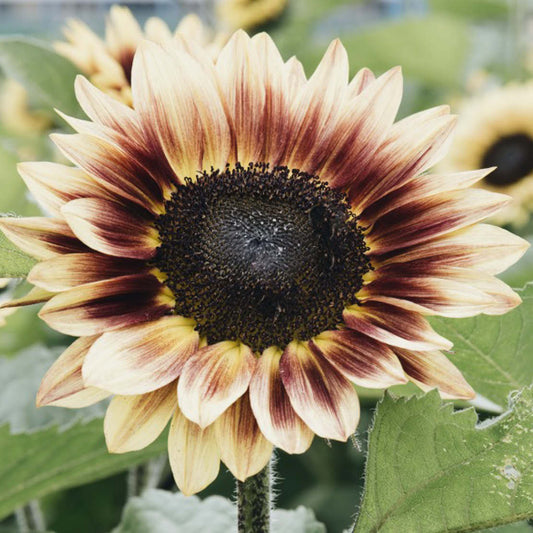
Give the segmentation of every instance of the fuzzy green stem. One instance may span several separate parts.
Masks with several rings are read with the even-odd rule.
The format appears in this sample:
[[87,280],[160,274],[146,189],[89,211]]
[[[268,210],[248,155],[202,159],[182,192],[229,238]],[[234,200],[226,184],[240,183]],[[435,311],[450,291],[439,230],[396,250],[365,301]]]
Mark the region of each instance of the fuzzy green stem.
[[254,476],[249,478],[243,482],[237,481],[238,533],[269,533],[270,529],[271,489],[271,478],[270,465],[267,465],[264,469]]

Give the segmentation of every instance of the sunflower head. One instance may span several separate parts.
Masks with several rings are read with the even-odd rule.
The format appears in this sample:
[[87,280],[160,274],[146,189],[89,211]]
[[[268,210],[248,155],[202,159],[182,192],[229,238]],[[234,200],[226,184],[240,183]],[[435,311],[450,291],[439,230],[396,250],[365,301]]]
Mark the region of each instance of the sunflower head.
[[71,19],[63,31],[68,42],[54,42],[56,51],[72,61],[91,81],[94,85],[128,105],[132,104],[131,87],[131,73],[134,54],[140,42],[145,39],[160,43],[171,40],[176,36],[181,36],[202,46],[215,57],[227,39],[223,33],[214,35],[207,29],[196,15],[191,14],[184,17],[173,33],[164,21],[157,17],[152,17],[147,20],[143,30],[131,12],[127,7],[112,5],[106,23],[105,39],[102,39],[80,20]]
[[432,330],[425,315],[456,317],[503,313],[519,304],[518,296],[494,276],[517,260],[528,244],[500,228],[477,223],[506,204],[506,196],[468,187],[487,176],[486,170],[445,175],[426,173],[443,155],[455,120],[443,106],[394,122],[403,87],[399,68],[376,78],[367,68],[349,80],[347,55],[339,41],[334,41],[309,80],[296,58],[285,62],[266,33],[251,38],[239,30],[215,59],[195,43],[178,38],[162,45],[145,40],[136,51],[132,65],[132,108],[109,97],[80,76],[75,92],[90,120],[68,119],[78,134],[54,135],[53,140],[75,167],[49,163],[25,163],[19,172],[35,195],[51,213],[51,217],[1,219],[1,228],[13,242],[39,259],[28,278],[37,288],[14,305],[46,301],[39,315],[54,329],[79,337],[48,371],[39,390],[38,403],[78,407],[114,394],[104,424],[108,447],[117,453],[141,448],[156,438],[171,417],[169,452],[175,479],[184,493],[198,492],[216,477],[221,459],[241,481],[263,469],[275,445],[290,453],[303,453],[315,436],[345,441],[355,431],[360,413],[353,383],[379,389],[411,380],[425,390],[437,387],[444,397],[471,398],[474,392],[442,352],[452,344]]
[[529,220],[533,204],[533,83],[512,84],[505,87],[494,89],[463,103],[461,117],[449,156],[442,162],[442,168],[451,171],[475,169],[479,167],[493,167],[493,171],[482,180],[479,185],[493,191],[505,193],[513,198],[509,206],[494,217],[494,221],[500,223],[509,223],[519,226],[524,225]]

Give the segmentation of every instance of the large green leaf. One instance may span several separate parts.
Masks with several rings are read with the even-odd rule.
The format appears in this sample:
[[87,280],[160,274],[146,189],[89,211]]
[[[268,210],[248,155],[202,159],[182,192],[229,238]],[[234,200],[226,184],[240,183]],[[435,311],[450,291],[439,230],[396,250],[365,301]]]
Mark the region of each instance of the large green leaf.
[[0,359],[0,519],[28,501],[64,489],[107,477],[166,451],[166,441],[164,437],[159,438],[152,446],[139,452],[117,455],[108,453],[104,440],[102,416],[106,405],[96,405],[85,409],[73,410],[56,407],[47,407],[39,409],[35,408],[35,396],[40,380],[60,350],[51,351],[41,347],[34,347],[8,359]]
[[0,278],[9,278],[26,277],[32,267],[36,264],[36,260],[22,251],[9,241],[0,230]]
[[79,421],[87,422],[95,418],[100,418],[104,416],[106,406],[104,402],[81,409],[71,409],[55,407],[49,407],[35,408],[35,398],[40,382],[45,373],[64,348],[51,349],[38,345],[27,349],[10,358],[0,358],[0,426],[9,422],[11,433],[23,433],[58,425],[62,431]]
[[370,433],[364,497],[354,531],[358,533],[376,532],[385,533],[428,533],[469,531],[523,520],[533,515],[533,388],[529,387],[516,394],[510,404],[510,411],[495,419],[476,426],[476,414],[473,408],[454,412],[451,403],[443,406],[435,390],[425,396],[406,399],[394,399],[389,393],[378,405],[373,428]]
[[[140,497],[131,498],[125,508],[121,523],[112,533],[202,533],[209,531],[220,533],[235,533],[237,526],[237,515],[235,505],[228,500],[219,496],[211,496],[202,501],[196,497],[186,497],[178,493],[171,493],[159,490],[148,490]],[[326,533],[323,525],[316,521],[312,512],[304,507],[300,507],[293,511],[279,510],[274,510],[272,516],[272,533]]]
[[453,351],[447,355],[458,367],[476,391],[501,407],[506,406],[508,393],[530,384],[533,374],[533,303],[533,284],[518,292],[524,301],[520,306],[507,314],[500,316],[480,315],[476,317],[463,319],[433,318],[432,323],[437,331],[454,343]]
[[166,441],[164,437],[159,438],[153,445],[141,451],[125,454],[109,454],[106,448],[103,434],[102,419],[97,419],[87,423],[78,423],[61,432],[56,426],[30,433],[11,435],[8,424],[0,428],[0,519],[10,514],[13,510],[29,501],[57,491],[107,477],[162,453],[166,450]]
[[14,78],[26,88],[32,97],[39,100],[46,106],[50,108],[58,108],[67,114],[80,115],[80,109],[74,94],[73,86],[75,77],[79,72],[71,62],[56,53],[44,43],[34,39],[25,37],[2,37],[0,41],[0,68],[4,70],[7,76]]

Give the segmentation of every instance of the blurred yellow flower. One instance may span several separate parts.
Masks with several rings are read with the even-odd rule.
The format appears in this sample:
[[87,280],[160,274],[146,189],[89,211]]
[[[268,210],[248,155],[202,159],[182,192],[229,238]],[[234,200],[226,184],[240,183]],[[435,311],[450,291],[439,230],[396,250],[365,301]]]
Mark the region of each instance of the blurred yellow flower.
[[279,17],[285,9],[287,5],[287,0],[221,0],[217,5],[217,14],[222,23],[232,29],[237,29],[241,28],[247,30],[252,29],[271,21]]
[[448,171],[472,170],[481,167],[498,167],[480,182],[481,187],[510,195],[513,201],[492,220],[501,224],[509,223],[518,226],[524,225],[529,220],[533,205],[533,83],[510,85],[491,90],[479,96],[466,100],[462,105],[455,138],[448,156],[442,165],[443,170]]
[[198,17],[192,14],[184,17],[173,33],[164,21],[156,17],[149,18],[145,24],[144,31],[128,8],[114,5],[110,10],[106,25],[105,41],[97,35],[84,23],[76,19],[69,20],[63,32],[68,42],[58,42],[54,44],[56,51],[70,60],[87,76],[94,85],[128,105],[132,103],[131,88],[131,72],[134,53],[140,42],[145,39],[160,43],[171,40],[174,36],[179,35],[202,46],[215,58],[227,39],[223,34],[213,34],[201,21]]
[[10,79],[6,79],[2,84],[0,94],[0,122],[3,128],[13,133],[23,135],[39,133],[49,128],[51,124],[51,117],[46,113],[42,111],[38,111],[30,109],[28,94],[24,87],[14,80]]

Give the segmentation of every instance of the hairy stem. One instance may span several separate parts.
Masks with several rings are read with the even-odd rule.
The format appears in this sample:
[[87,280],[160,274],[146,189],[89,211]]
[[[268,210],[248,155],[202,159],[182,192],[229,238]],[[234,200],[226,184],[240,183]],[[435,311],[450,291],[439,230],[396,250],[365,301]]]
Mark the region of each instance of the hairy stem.
[[259,473],[243,482],[237,481],[238,528],[238,533],[269,533],[270,529],[271,493],[271,465],[269,464]]

